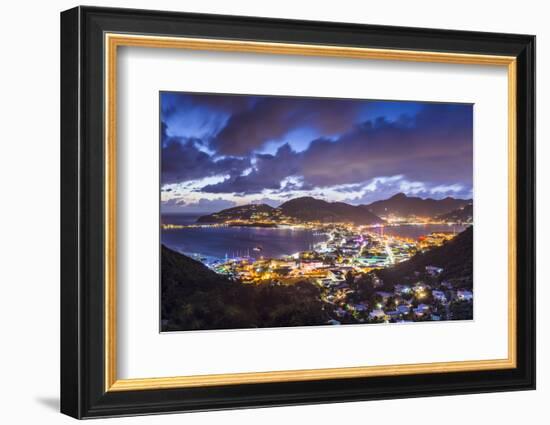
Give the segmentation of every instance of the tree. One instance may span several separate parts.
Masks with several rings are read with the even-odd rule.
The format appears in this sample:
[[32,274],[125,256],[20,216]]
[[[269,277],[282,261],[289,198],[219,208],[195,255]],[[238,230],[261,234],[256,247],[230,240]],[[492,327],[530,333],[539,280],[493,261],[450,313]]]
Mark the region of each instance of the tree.
[[466,301],[455,301],[450,304],[450,312],[452,320],[471,320],[473,317],[473,303]]
[[354,287],[355,285],[354,286],[355,281],[353,273],[352,273],[350,269],[346,274],[345,276],[345,280],[349,287]]

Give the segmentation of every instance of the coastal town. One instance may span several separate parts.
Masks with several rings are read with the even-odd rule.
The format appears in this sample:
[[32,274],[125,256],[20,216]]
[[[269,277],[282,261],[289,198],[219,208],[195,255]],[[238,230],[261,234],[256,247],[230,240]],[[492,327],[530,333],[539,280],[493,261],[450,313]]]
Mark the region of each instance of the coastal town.
[[[383,223],[360,225],[353,223],[325,223],[318,221],[304,221],[283,215],[278,211],[249,206],[245,214],[239,213],[217,220],[215,215],[210,223],[196,223],[186,227],[216,227],[282,227],[292,229],[307,229],[323,236],[323,240],[312,245],[310,249],[274,258],[263,256],[263,246],[256,246],[243,252],[220,259],[207,259],[197,255],[193,256],[216,272],[244,285],[270,285],[275,286],[298,285],[302,282],[308,282],[318,288],[319,297],[328,316],[327,324],[370,323],[398,323],[463,319],[472,318],[473,294],[470,285],[451,279],[445,279],[445,269],[436,264],[423,264],[404,274],[400,280],[384,274],[384,270],[391,270],[419,254],[427,253],[452,241],[458,235],[448,221],[449,231],[434,232],[415,238],[394,235],[390,228],[396,226],[422,226],[428,224],[443,224],[428,217],[413,217],[385,216]],[[163,223],[163,231],[182,229],[186,226]]]

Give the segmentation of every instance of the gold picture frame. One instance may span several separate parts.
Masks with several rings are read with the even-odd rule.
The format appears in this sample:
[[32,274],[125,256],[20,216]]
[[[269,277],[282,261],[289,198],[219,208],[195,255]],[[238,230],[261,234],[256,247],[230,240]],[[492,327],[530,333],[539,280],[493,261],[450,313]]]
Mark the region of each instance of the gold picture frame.
[[[105,139],[106,165],[105,194],[105,265],[105,391],[110,392],[263,383],[404,375],[427,373],[458,372],[492,370],[515,368],[517,363],[516,342],[516,198],[516,66],[517,62],[515,56],[505,56],[406,50],[382,49],[243,41],[105,33],[104,37],[105,49],[105,112],[106,116]],[[508,234],[508,357],[504,359],[463,361],[396,365],[334,368],[186,376],[118,379],[116,369],[117,359],[116,292],[116,139],[117,53],[119,47],[135,47],[180,49],[250,53],[334,57],[364,60],[383,60],[495,66],[506,67],[508,75]]]

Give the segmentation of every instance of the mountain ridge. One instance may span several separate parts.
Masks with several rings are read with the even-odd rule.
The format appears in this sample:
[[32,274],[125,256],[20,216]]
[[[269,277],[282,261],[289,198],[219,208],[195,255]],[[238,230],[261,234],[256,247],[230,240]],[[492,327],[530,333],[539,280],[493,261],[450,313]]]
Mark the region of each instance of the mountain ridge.
[[386,216],[390,214],[407,217],[408,216],[417,216],[430,217],[434,218],[440,215],[445,214],[458,209],[472,203],[472,199],[464,199],[448,197],[442,199],[424,198],[409,196],[403,193],[398,193],[387,199],[373,202],[364,206],[364,207],[377,216]]
[[277,220],[282,216],[301,221],[340,222],[351,222],[358,225],[383,224],[385,220],[379,216],[395,215],[404,216],[418,216],[435,218],[463,208],[471,204],[473,200],[466,200],[458,198],[447,197],[440,200],[429,198],[411,197],[401,192],[385,200],[376,201],[370,204],[354,205],[339,201],[331,202],[309,196],[295,198],[285,202],[276,208],[270,206],[266,204],[248,204],[226,209],[199,217],[197,223],[222,223],[233,220],[241,220],[262,219]]
[[329,202],[311,197],[301,197],[293,199],[282,204],[278,207],[284,215],[306,221],[337,222],[352,222],[359,225],[364,224],[371,224],[384,223],[384,220],[372,213],[363,209],[362,206],[356,206],[341,202]]

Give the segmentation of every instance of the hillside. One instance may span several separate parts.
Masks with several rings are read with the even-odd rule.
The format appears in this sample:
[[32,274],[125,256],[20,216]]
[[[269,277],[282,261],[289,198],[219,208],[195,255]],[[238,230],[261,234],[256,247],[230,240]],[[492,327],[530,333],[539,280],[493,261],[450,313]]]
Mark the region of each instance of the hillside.
[[229,287],[232,283],[227,279],[204,266],[203,264],[184,255],[178,253],[168,248],[163,245],[161,251],[161,263],[162,317],[169,317],[173,315],[176,309],[184,303],[187,297],[198,291],[210,291],[214,289]]
[[367,210],[378,216],[386,216],[391,214],[403,217],[413,216],[428,217],[433,217],[453,211],[472,203],[472,200],[457,199],[449,197],[439,200],[429,198],[425,199],[417,197],[410,197],[402,193],[399,193],[386,200],[377,201],[365,206]]
[[162,245],[161,258],[161,321],[163,331],[203,330],[316,325],[325,324],[330,318],[319,300],[319,289],[308,282],[300,282],[290,286],[281,286],[266,284],[257,286],[240,284],[214,272],[201,263]]
[[246,205],[225,209],[216,213],[199,217],[197,221],[199,223],[222,223],[229,220],[249,220],[253,218],[257,215],[270,214],[273,212],[274,208],[266,204],[249,204]]
[[208,215],[202,216],[196,221],[199,223],[222,223],[230,221],[255,221],[270,220],[274,222],[280,221],[284,217],[292,218],[300,222],[317,221],[328,223],[339,222],[351,222],[360,225],[383,223],[384,221],[361,206],[355,206],[340,202],[336,202],[332,203],[310,197],[301,197],[286,202],[277,208],[273,208],[265,204],[251,204],[227,209]]
[[283,203],[279,208],[285,216],[292,217],[302,221],[339,222],[350,222],[360,225],[383,223],[384,221],[374,214],[366,210],[361,206],[355,206],[341,202],[328,202],[310,197],[301,197]]
[[[374,202],[368,205],[352,205],[342,202],[329,202],[311,197],[302,197],[293,199],[284,203],[277,208],[264,204],[251,204],[231,208],[200,217],[196,222],[201,223],[222,223],[230,221],[256,221],[269,220],[276,222],[282,217],[288,217],[301,222],[319,221],[325,223],[351,222],[357,225],[365,225],[385,223],[381,216],[394,215],[404,217],[417,216],[451,220],[455,217],[456,221],[467,222],[467,213],[472,210],[472,201],[448,197],[440,200],[428,198],[410,197],[400,192],[388,199]],[[440,218],[447,214],[449,214],[449,218]]]
[[409,282],[416,280],[417,278],[414,272],[423,273],[426,266],[434,266],[443,268],[443,272],[439,276],[440,280],[447,280],[460,282],[462,287],[472,287],[473,277],[473,226],[471,226],[443,245],[432,249],[424,253],[420,253],[416,255],[409,260],[390,268],[378,271],[377,273],[385,282],[393,284]]
[[458,223],[471,223],[473,219],[473,204],[469,204],[454,210],[450,212],[437,216],[437,219],[447,222]]

